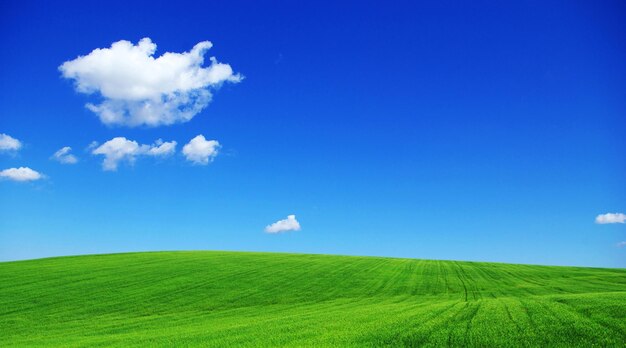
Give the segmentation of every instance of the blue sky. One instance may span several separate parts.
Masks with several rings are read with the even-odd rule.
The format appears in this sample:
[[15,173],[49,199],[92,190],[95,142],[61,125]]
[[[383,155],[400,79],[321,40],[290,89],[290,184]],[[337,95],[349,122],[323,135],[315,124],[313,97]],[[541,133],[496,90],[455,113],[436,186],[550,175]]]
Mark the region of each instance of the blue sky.
[[[154,250],[205,249],[303,252],[566,265],[626,267],[626,249],[617,245],[626,240],[624,223],[595,224],[598,214],[626,212],[626,20],[626,5],[620,1],[590,2],[550,1],[505,3],[399,2],[393,5],[369,2],[317,2],[306,4],[283,2],[105,2],[95,6],[80,2],[13,2],[0,3],[0,132],[21,141],[21,149],[0,152],[0,169],[28,167],[46,176],[29,182],[0,181],[0,261],[72,254]],[[58,66],[124,39],[136,46],[143,37],[157,45],[155,58],[166,52],[182,53],[207,40],[213,43],[201,68],[209,68],[211,55],[233,69],[220,80],[201,80],[202,88],[188,90],[188,80],[167,85],[178,76],[149,79],[157,94],[166,90],[209,91],[212,101],[200,105],[202,110],[183,123],[175,109],[173,124],[134,124],[126,119],[106,123],[85,104],[104,105],[107,92],[121,111],[146,100],[120,87],[137,87],[123,78],[115,80],[113,91],[86,94],[76,89],[77,75],[95,84],[109,82],[112,74],[88,75],[107,63],[95,59],[88,67],[75,65],[75,78],[65,76]],[[135,162],[119,161],[116,170],[106,170],[94,149],[119,136],[136,143]],[[197,135],[219,142],[203,163],[189,160],[182,147]],[[294,214],[302,230],[282,233],[265,233],[266,226]],[[158,139],[176,143],[175,151],[162,156],[148,155]],[[67,145],[78,162],[64,165],[50,156]],[[242,81],[224,80],[239,75]]]

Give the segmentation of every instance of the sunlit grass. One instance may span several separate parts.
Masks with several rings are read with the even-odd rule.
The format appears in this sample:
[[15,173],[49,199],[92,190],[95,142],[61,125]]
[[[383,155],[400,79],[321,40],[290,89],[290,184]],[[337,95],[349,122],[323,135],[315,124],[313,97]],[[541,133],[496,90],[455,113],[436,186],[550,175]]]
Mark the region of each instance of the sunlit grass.
[[233,346],[439,346],[624,346],[626,342],[626,270],[538,266],[383,258],[263,253],[201,252],[161,252],[69,257],[0,263],[0,346],[95,346],[99,345],[176,346],[186,345]]

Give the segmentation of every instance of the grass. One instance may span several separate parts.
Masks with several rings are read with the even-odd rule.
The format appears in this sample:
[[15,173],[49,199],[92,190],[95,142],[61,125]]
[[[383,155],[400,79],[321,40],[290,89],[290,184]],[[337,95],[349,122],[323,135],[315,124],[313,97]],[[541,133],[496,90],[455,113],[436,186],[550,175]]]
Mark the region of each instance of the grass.
[[587,347],[626,346],[626,270],[382,258],[267,253],[203,252],[157,252],[67,257],[0,263],[0,346],[230,346],[460,346]]

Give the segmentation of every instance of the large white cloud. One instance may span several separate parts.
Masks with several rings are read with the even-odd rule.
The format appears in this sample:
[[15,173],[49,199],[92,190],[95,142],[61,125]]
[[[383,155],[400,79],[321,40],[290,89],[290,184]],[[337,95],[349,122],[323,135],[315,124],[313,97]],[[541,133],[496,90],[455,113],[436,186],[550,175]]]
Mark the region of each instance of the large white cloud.
[[71,151],[71,147],[67,146],[62,148],[55,152],[51,158],[63,164],[74,164],[78,162],[78,161],[77,157],[70,153]]
[[165,157],[174,154],[176,145],[176,141],[164,142],[160,139],[156,141],[153,145],[139,144],[135,141],[129,140],[124,137],[116,137],[93,149],[91,154],[98,155],[103,155],[104,159],[102,165],[104,170],[111,171],[117,170],[119,163],[125,161],[132,164],[138,156],[144,156]]
[[296,219],[295,215],[288,215],[287,219],[280,220],[265,227],[265,232],[270,233],[279,233],[291,231],[298,231],[302,228],[299,223]]
[[626,223],[626,215],[622,213],[607,213],[605,214],[601,214],[596,217],[595,221],[597,224],[601,224]]
[[234,73],[230,65],[218,62],[214,57],[210,58],[211,64],[207,67],[203,67],[205,52],[213,46],[208,40],[198,43],[188,52],[178,53],[166,52],[157,58],[153,57],[157,46],[148,38],[142,38],[137,45],[125,40],[113,43],[110,48],[97,48],[87,55],[63,63],[59,68],[63,77],[74,80],[77,91],[86,94],[98,93],[104,100],[99,104],[87,104],[87,108],[97,114],[102,122],[108,125],[137,126],[141,125],[156,126],[188,121],[208,105],[212,97],[211,91],[219,87],[225,82],[239,83],[243,77]]
[[19,140],[14,138],[9,135],[3,133],[1,134],[0,135],[0,152],[11,151],[15,151],[19,150],[22,146],[22,144]]
[[219,151],[220,145],[218,141],[214,140],[207,140],[203,135],[199,135],[194,137],[191,141],[184,146],[182,151],[188,161],[190,161],[196,164],[205,165],[211,162],[217,155]]
[[0,171],[0,178],[2,178],[14,181],[22,182],[31,181],[41,180],[44,176],[40,173],[27,167],[21,167],[19,168],[11,168]]

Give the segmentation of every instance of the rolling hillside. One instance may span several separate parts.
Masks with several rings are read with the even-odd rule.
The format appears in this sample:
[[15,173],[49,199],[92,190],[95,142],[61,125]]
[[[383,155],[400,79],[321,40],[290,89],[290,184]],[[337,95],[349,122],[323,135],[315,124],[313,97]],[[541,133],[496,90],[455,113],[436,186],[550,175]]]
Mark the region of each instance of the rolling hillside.
[[385,258],[263,253],[208,252],[156,252],[52,258],[38,260],[0,263],[0,346],[96,346],[100,345],[173,346],[199,345],[208,346],[422,346],[624,346],[626,342],[626,270],[537,266]]

